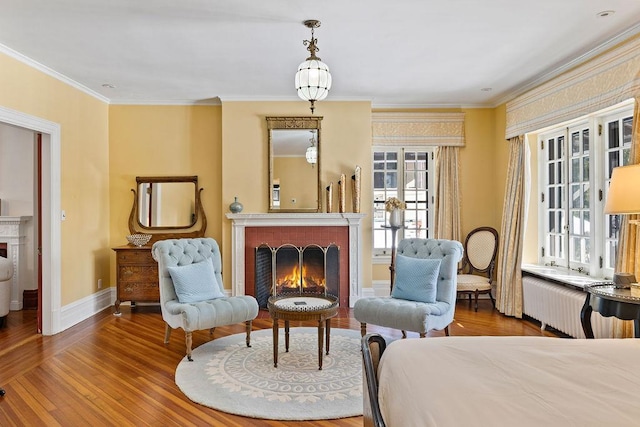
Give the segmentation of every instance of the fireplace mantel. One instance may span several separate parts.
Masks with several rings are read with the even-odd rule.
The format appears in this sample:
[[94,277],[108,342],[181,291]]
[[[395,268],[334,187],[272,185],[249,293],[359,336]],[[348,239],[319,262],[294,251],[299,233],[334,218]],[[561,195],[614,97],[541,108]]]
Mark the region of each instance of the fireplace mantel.
[[241,213],[237,214],[227,213],[226,217],[232,221],[232,295],[245,295],[245,227],[287,227],[291,226],[300,227],[332,226],[349,228],[349,306],[353,307],[355,301],[361,297],[362,291],[361,279],[362,275],[362,221],[366,214],[352,213]]
[[[11,281],[10,310],[14,311],[23,309],[23,302],[21,298],[20,289],[21,283],[24,289],[24,284],[26,273],[26,259],[25,248],[26,230],[27,222],[31,221],[32,216],[0,216],[0,243],[7,244],[7,259],[12,261],[14,272]],[[27,279],[26,283],[31,283]]]

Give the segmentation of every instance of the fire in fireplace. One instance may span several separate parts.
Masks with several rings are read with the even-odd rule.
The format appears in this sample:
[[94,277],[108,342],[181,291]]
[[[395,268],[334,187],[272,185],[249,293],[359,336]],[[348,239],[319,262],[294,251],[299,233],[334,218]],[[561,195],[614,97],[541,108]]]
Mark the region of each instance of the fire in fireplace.
[[302,247],[289,244],[284,244],[274,248],[266,244],[262,244],[256,248],[255,288],[256,298],[261,308],[266,308],[269,296],[285,293],[308,293],[329,294],[339,297],[339,247],[334,244],[323,247],[313,244]]

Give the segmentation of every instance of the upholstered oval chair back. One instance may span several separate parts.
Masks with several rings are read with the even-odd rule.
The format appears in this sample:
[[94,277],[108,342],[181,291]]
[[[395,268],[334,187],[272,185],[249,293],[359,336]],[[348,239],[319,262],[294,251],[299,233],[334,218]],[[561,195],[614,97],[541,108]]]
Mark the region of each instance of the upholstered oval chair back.
[[211,238],[187,238],[185,239],[170,239],[158,241],[152,246],[152,254],[154,258],[158,263],[159,275],[160,296],[162,308],[164,310],[164,302],[177,299],[173,283],[168,268],[172,266],[182,266],[200,262],[211,257],[213,264],[216,282],[221,291],[224,295],[224,288],[221,273],[222,267],[220,250],[217,242]]
[[463,247],[461,243],[457,241],[440,239],[426,239],[415,238],[411,239],[404,239],[399,242],[397,250],[397,255],[399,255],[416,258],[441,259],[437,288],[436,300],[445,302],[451,304],[455,304],[456,292],[457,264],[461,261],[463,254]]

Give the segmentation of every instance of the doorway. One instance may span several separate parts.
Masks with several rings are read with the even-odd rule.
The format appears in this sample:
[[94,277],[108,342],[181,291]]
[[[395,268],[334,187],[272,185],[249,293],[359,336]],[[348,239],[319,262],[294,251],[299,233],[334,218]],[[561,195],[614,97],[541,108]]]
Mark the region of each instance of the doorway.
[[41,254],[42,263],[40,271],[42,275],[41,297],[41,322],[43,335],[52,335],[61,331],[61,260],[60,256],[61,244],[61,208],[60,204],[61,190],[61,174],[60,125],[56,123],[0,106],[0,124],[6,124],[16,126],[33,132],[42,134],[41,167],[42,175],[41,200],[42,222],[41,226],[42,240]]

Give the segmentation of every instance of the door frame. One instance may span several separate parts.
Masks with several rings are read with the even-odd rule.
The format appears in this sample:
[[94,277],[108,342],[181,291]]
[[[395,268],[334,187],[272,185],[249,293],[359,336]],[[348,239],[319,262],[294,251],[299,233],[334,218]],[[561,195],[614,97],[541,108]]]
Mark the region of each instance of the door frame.
[[21,112],[0,106],[0,122],[11,125],[42,133],[42,176],[43,180],[42,193],[42,222],[41,226],[42,234],[42,335],[52,335],[61,331],[61,128],[60,124]]

